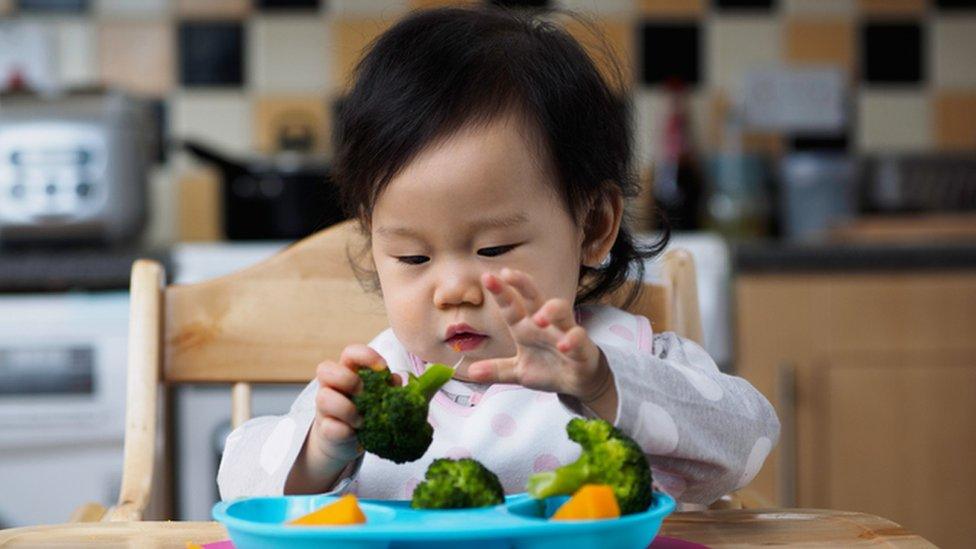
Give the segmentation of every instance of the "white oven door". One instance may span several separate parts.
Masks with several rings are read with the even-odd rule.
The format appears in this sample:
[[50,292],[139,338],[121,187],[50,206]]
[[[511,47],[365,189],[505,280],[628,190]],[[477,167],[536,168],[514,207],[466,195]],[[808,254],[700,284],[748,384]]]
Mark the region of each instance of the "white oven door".
[[110,505],[116,498],[121,471],[124,430],[126,341],[128,302],[127,293],[102,293],[98,294],[39,294],[27,296],[0,296],[0,487],[0,526],[13,526],[66,521],[77,506],[90,500]]

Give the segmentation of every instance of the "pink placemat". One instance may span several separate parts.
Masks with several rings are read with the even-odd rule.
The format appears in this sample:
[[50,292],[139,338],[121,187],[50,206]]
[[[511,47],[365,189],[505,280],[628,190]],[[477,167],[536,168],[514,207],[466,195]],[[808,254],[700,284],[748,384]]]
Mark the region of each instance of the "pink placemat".
[[[657,536],[647,549],[708,549],[707,546],[692,542],[664,536]],[[202,545],[202,549],[235,549],[230,539]]]
[[657,536],[648,548],[649,549],[708,549],[708,547],[701,544],[664,536]]

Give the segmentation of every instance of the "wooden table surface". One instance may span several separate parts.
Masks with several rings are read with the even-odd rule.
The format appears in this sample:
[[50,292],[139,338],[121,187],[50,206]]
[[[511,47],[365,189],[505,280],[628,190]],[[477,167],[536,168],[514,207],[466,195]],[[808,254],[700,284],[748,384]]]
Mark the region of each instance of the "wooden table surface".
[[[763,546],[786,544],[825,547],[857,547],[927,548],[936,547],[919,536],[886,519],[862,513],[800,509],[776,509],[772,510],[731,510],[676,513],[665,521],[661,535],[719,548]],[[213,522],[98,522],[37,526],[0,530],[0,548],[44,547],[77,548],[185,549],[187,541],[203,544],[228,538],[227,532],[220,524]]]

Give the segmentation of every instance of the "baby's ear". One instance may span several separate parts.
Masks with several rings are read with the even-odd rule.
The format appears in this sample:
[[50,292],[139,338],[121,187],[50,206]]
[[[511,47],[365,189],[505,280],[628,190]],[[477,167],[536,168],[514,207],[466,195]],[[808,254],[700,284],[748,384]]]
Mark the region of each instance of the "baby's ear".
[[611,181],[607,181],[602,184],[601,191],[591,206],[587,215],[584,230],[582,257],[583,264],[592,267],[598,267],[608,255],[616,239],[621,223],[623,211],[623,198],[619,187]]

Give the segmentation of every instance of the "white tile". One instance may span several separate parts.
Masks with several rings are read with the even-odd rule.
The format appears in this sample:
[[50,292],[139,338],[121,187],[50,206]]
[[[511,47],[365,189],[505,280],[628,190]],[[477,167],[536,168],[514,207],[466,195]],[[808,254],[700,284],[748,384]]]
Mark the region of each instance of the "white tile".
[[146,17],[153,18],[163,16],[171,12],[170,0],[96,0],[95,9],[96,13],[102,16],[113,17]]
[[855,0],[785,0],[783,7],[784,11],[789,14],[800,14],[855,15],[857,6]]
[[635,15],[637,12],[637,3],[633,0],[557,0],[555,3],[556,7],[586,14],[599,15]]
[[209,91],[182,91],[177,93],[171,102],[170,133],[175,139],[194,139],[206,142],[224,152],[241,155],[248,154],[253,150],[252,137],[252,103],[245,94],[237,92]]
[[27,87],[45,91],[57,91],[60,86],[57,60],[59,48],[59,39],[55,20],[46,20],[38,18],[17,18],[0,23],[0,90],[6,89],[8,74],[12,75],[15,70],[19,72]]
[[97,84],[99,79],[98,58],[96,39],[96,31],[93,23],[85,19],[73,19],[60,21],[55,24],[57,37],[58,67],[59,82],[66,86],[83,86]]
[[931,27],[933,36],[931,54],[933,73],[933,80],[936,86],[941,88],[976,87],[976,30],[976,16],[954,16],[950,19],[946,17],[935,19]]
[[249,81],[255,90],[269,92],[316,92],[326,88],[331,70],[331,57],[329,53],[329,33],[326,19],[319,17],[283,15],[279,16],[260,16],[251,19],[248,24],[248,63]]
[[781,61],[781,26],[777,20],[763,17],[723,16],[713,18],[709,21],[706,36],[705,72],[707,85],[732,92],[736,92],[742,88],[744,75],[748,70],[780,65]]
[[858,146],[861,152],[905,151],[913,151],[929,149],[933,146],[932,129],[932,116],[929,98],[925,92],[890,90],[861,91],[858,106],[858,125],[856,129]]
[[147,185],[147,195],[150,213],[143,237],[143,244],[152,249],[169,246],[176,240],[177,236],[178,219],[176,199],[178,195],[175,191],[176,181],[174,176],[175,172],[171,167],[155,166],[149,170]]
[[640,89],[634,93],[633,106],[634,119],[633,123],[634,137],[635,167],[642,172],[651,166],[659,143],[660,117],[667,104],[663,93],[655,90]]
[[336,14],[347,15],[364,15],[379,16],[382,18],[391,17],[395,18],[404,14],[411,8],[405,0],[328,0],[323,3],[322,7],[323,11],[330,15]]

